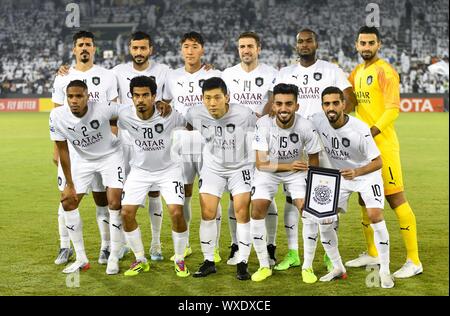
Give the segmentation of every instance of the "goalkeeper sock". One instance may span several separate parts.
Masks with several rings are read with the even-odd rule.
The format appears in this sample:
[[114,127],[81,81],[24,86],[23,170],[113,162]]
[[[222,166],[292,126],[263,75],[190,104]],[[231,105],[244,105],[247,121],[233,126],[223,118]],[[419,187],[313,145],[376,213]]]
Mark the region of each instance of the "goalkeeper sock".
[[420,261],[418,251],[417,232],[416,219],[414,214],[408,202],[406,202],[399,206],[394,209],[400,225],[400,228],[407,252],[407,258],[411,260],[415,265],[419,265]]

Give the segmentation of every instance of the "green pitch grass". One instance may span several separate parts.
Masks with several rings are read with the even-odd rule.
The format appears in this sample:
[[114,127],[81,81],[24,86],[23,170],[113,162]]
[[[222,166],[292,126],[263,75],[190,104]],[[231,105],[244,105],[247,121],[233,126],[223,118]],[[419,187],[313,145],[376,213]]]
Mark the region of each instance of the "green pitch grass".
[[[424,273],[411,279],[397,280],[395,288],[389,290],[366,286],[366,279],[372,279],[371,271],[363,269],[348,269],[348,280],[308,285],[301,282],[301,268],[294,268],[284,272],[275,271],[272,277],[261,283],[238,281],[235,277],[235,267],[226,265],[230,241],[226,210],[223,215],[221,238],[221,254],[223,261],[217,265],[218,273],[203,279],[177,278],[173,270],[173,264],[167,259],[174,253],[167,210],[164,214],[162,238],[164,261],[151,264],[151,271],[130,279],[121,275],[109,276],[105,275],[105,267],[97,263],[99,248],[99,235],[95,218],[95,208],[91,195],[85,198],[80,208],[84,226],[84,236],[87,252],[92,268],[81,274],[78,288],[66,287],[66,275],[61,273],[62,267],[53,264],[59,246],[57,228],[57,211],[59,196],[56,185],[56,168],[51,161],[53,145],[49,138],[48,113],[1,113],[0,118],[0,241],[0,295],[151,295],[155,296],[176,295],[184,296],[231,295],[369,295],[449,295],[449,273],[449,230],[448,137],[449,119],[448,114],[402,114],[396,123],[400,141],[406,194],[417,218],[419,246]],[[360,221],[360,212],[354,195],[348,213],[341,217],[340,235],[340,250],[344,261],[352,259],[365,249]],[[405,262],[405,250],[394,212],[387,207],[385,212],[391,241],[391,272],[397,270]],[[192,199],[193,219],[191,225],[191,242],[194,253],[185,261],[193,274],[203,259],[200,248],[198,234],[200,214],[197,191]],[[277,247],[277,258],[281,259],[287,253],[286,238],[283,223],[283,197],[280,192],[277,197],[279,216]],[[147,251],[150,243],[150,230],[148,214],[145,209],[139,209],[138,217]],[[326,273],[322,263],[323,249],[319,243],[314,264],[315,271],[318,277]],[[126,270],[134,258],[130,253],[120,264],[122,272]],[[249,267],[251,273],[257,270],[256,254],[252,251]],[[224,197],[223,210],[227,209],[228,197]]]

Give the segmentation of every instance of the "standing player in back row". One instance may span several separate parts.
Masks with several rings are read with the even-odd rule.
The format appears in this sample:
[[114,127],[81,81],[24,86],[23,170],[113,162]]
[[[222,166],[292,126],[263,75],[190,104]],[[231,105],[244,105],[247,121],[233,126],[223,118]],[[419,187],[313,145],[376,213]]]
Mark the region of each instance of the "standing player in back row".
[[[204,81],[212,77],[221,77],[221,72],[217,70],[206,70],[202,64],[201,59],[204,53],[204,40],[201,34],[194,32],[185,33],[180,41],[182,56],[184,60],[184,66],[169,72],[163,94],[163,102],[170,103],[173,108],[184,116],[185,116],[189,108],[199,105],[203,105],[202,86]],[[183,174],[185,190],[184,217],[187,223],[188,229],[188,239],[185,257],[189,256],[192,252],[189,242],[189,227],[192,216],[191,201],[194,181],[200,170],[201,164],[201,151],[197,154],[184,156],[185,160],[183,163]],[[198,131],[194,131],[192,136],[196,142],[201,143],[202,137]],[[220,203],[217,215],[217,226],[220,232],[221,214]],[[215,251],[215,262],[220,262],[218,239]]]
[[[161,99],[165,81],[170,68],[166,65],[157,63],[149,60],[153,52],[153,42],[149,34],[139,31],[131,35],[129,43],[129,51],[132,61],[127,63],[119,64],[112,69],[117,79],[119,91],[119,100],[121,104],[133,106],[132,96],[130,90],[130,81],[135,77],[144,75],[154,79],[157,86],[156,98]],[[151,260],[163,260],[160,238],[163,215],[163,211],[161,199],[159,192],[149,192],[149,197],[148,208],[151,225],[152,237],[151,245],[149,250]],[[131,154],[133,151],[133,144],[127,130],[120,128],[120,120],[119,122],[119,136],[122,142],[126,172],[128,174],[130,168]]]
[[[324,89],[329,86],[335,86],[339,88],[343,91],[347,104],[353,104],[357,101],[354,98],[352,87],[344,72],[336,65],[317,58],[316,53],[318,46],[318,38],[316,33],[309,29],[302,29],[297,35],[297,41],[296,50],[299,57],[298,63],[282,68],[279,72],[275,84],[282,83],[293,84],[297,86],[299,93],[298,98],[299,108],[298,113],[304,118],[309,118],[312,114],[322,112],[321,101],[321,94]],[[291,267],[300,266],[300,259],[298,253],[298,232],[299,212],[292,203],[291,197],[287,196],[284,213],[286,232],[288,239],[288,253],[284,260],[275,266],[274,270],[285,270]],[[329,164],[327,157],[321,153],[319,160],[321,166],[327,167]],[[266,107],[264,114],[269,113],[270,108]]]
[[[390,206],[395,212],[399,222],[401,231],[407,251],[407,261],[401,268],[393,274],[395,278],[408,278],[423,272],[423,268],[419,258],[415,216],[405,196],[403,183],[398,140],[394,127],[394,123],[399,114],[400,99],[399,76],[392,66],[378,57],[378,51],[381,46],[380,34],[376,28],[365,26],[359,29],[356,47],[364,61],[353,70],[349,78],[354,88],[357,97],[356,116],[369,125],[371,133],[380,151],[383,162],[382,174],[384,183],[384,194]],[[374,233],[367,216],[366,208],[362,205],[362,223],[368,249],[368,253],[346,263],[350,267],[358,267],[379,262],[377,249],[374,242]]]
[[[261,41],[259,35],[253,32],[243,32],[238,39],[238,51],[241,62],[235,66],[225,69],[222,74],[222,78],[225,82],[229,91],[230,103],[237,104],[248,107],[259,117],[261,117],[266,104],[271,102],[270,93],[269,89],[271,88],[277,74],[277,69],[262,63],[259,63],[258,58],[261,51]],[[273,200],[269,207],[265,221],[267,232],[267,245],[272,267],[275,264],[276,234],[277,233],[278,215],[276,203]],[[229,225],[232,242],[230,255],[227,263],[233,265],[238,263],[238,255],[236,252],[238,248],[236,232],[236,219],[234,216],[234,211],[233,204],[230,199],[228,211],[229,219]]]
[[[57,75],[54,82],[52,97],[52,101],[56,107],[62,105],[67,106],[66,88],[69,83],[74,80],[81,80],[85,82],[89,90],[89,102],[102,103],[117,99],[117,82],[112,72],[104,68],[94,64],[94,57],[96,48],[93,33],[86,31],[79,31],[73,35],[73,53],[76,61],[74,66],[67,69],[65,75]],[[105,190],[100,180],[97,176],[92,183],[92,193],[96,206],[96,216],[101,238],[101,243],[100,252],[98,260],[99,264],[106,264],[110,253],[110,235],[108,205]],[[58,222],[61,246],[58,257],[55,261],[56,264],[62,264],[67,263],[71,253],[69,236],[68,230],[64,221],[62,204],[60,202],[58,213]],[[63,191],[66,183],[64,174],[58,162],[58,185],[61,192]],[[71,156],[73,160],[77,155],[76,151],[69,145]],[[58,153],[55,147],[55,156],[54,160],[58,161]]]

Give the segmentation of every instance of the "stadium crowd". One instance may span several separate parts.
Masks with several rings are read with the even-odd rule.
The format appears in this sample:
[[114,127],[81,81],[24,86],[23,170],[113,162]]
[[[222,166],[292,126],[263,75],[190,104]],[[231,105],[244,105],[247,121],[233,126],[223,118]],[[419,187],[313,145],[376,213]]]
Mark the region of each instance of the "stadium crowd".
[[[324,0],[262,0],[258,1],[244,0],[193,0],[185,1],[165,0],[103,0],[99,1],[83,1],[80,5],[81,27],[96,32],[98,51],[95,62],[109,68],[127,59],[128,36],[132,30],[142,29],[153,35],[155,50],[154,59],[175,68],[183,64],[178,52],[180,35],[190,30],[195,30],[203,34],[206,40],[205,51],[205,60],[221,70],[238,62],[236,39],[241,31],[250,30],[258,32],[263,40],[263,51],[259,60],[278,68],[288,65],[296,58],[295,48],[295,35],[300,27],[309,27],[319,34],[319,58],[337,63],[348,73],[358,62],[358,56],[354,48],[354,36],[370,12],[366,10],[367,0],[344,0],[340,1]],[[22,0],[3,0],[0,15],[0,26],[3,30],[0,34],[0,93],[39,94],[49,94],[57,66],[72,61],[70,37],[74,30],[65,26],[67,0],[58,0],[41,2]],[[397,1],[377,0],[380,11],[380,29],[383,41],[382,56],[396,67],[402,78],[401,93],[448,93],[448,77],[430,72],[428,66],[442,59],[448,63],[448,41],[449,3],[443,0],[401,0]],[[121,31],[111,27],[111,33],[95,29],[99,25],[121,25]],[[112,54],[104,53],[112,50]]]

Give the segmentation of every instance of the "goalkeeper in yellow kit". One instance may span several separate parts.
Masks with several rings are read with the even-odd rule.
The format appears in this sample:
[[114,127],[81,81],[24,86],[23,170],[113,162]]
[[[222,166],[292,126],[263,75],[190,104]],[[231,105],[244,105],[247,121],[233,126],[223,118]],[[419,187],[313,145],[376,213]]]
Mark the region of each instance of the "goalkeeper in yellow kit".
[[[394,123],[399,114],[400,96],[399,75],[391,65],[377,55],[381,45],[380,35],[377,28],[364,26],[358,32],[356,47],[364,62],[355,67],[350,76],[349,80],[353,86],[357,98],[356,117],[368,124],[375,141],[381,153],[383,163],[382,172],[384,184],[384,194],[390,206],[395,212],[399,222],[400,228],[407,252],[407,262],[392,275],[397,278],[408,278],[423,272],[423,268],[419,258],[415,216],[405,196],[404,192],[399,149],[399,144],[394,127]],[[367,242],[368,252],[361,255],[356,259],[346,262],[347,267],[359,267],[378,263],[378,254],[374,242],[373,232],[364,206],[362,206],[362,221],[364,233]],[[360,204],[363,204],[360,198]]]

